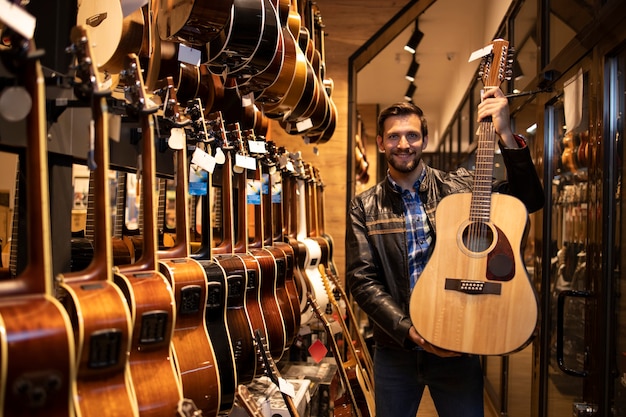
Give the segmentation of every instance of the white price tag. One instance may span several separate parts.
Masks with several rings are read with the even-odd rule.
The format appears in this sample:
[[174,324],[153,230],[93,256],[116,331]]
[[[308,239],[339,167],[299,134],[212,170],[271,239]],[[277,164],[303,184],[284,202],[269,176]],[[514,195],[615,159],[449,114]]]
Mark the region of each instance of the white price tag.
[[248,140],[248,146],[250,153],[257,154],[266,154],[267,152],[266,146],[266,142],[262,141],[252,140]]
[[29,40],[33,38],[36,25],[36,18],[30,14],[23,8],[8,1],[4,0],[0,0],[0,21],[25,38]]
[[214,172],[216,162],[214,157],[200,149],[196,147],[193,154],[191,162],[197,165],[203,169],[211,174]]
[[293,385],[289,382],[284,379],[284,378],[280,377],[279,379],[278,377],[279,384],[279,388],[281,392],[288,395],[293,398],[295,398],[295,389]]
[[239,154],[236,154],[235,161],[235,167],[251,170],[256,170],[256,159],[252,157]]
[[298,132],[302,132],[312,127],[314,127],[310,118],[308,118],[306,119],[296,123],[296,127],[298,131]]
[[481,58],[489,54],[493,49],[493,43],[471,53],[470,58],[469,56],[468,62],[472,62],[473,61]]
[[178,59],[181,62],[196,66],[200,66],[201,62],[201,51],[192,48],[183,44],[179,44],[179,48]]

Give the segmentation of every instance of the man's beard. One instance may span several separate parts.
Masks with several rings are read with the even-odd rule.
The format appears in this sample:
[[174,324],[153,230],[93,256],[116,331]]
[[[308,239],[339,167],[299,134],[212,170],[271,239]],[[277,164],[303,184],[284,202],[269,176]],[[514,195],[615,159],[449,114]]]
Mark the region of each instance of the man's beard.
[[388,162],[396,171],[404,173],[408,173],[414,171],[419,165],[421,157],[418,153],[414,153],[412,159],[408,160],[399,161],[393,157],[397,154],[392,154],[387,157]]

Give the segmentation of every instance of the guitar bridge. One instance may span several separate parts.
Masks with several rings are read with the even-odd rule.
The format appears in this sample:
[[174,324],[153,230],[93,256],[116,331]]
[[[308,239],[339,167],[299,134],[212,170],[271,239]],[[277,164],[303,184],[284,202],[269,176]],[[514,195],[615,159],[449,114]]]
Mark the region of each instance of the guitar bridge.
[[499,283],[481,281],[450,278],[446,278],[445,285],[445,289],[457,291],[467,294],[474,295],[490,294],[501,295],[501,284]]

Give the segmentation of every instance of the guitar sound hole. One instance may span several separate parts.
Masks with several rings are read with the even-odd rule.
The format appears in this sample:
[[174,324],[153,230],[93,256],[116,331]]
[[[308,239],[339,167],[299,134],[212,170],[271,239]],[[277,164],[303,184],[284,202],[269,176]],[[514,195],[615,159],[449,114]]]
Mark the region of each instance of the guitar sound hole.
[[462,241],[465,247],[468,251],[478,253],[486,251],[492,244],[494,239],[493,230],[487,224],[480,222],[473,222],[464,229],[462,236]]
[[148,312],[143,314],[142,313],[141,329],[140,342],[145,344],[158,343],[164,341],[169,316],[167,312]]

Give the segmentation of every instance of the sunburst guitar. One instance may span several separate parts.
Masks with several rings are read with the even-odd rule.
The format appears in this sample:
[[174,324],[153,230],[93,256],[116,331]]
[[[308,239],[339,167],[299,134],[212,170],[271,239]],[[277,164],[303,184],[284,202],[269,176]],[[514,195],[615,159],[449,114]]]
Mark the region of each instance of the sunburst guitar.
[[[476,153],[476,175],[472,192],[449,195],[441,201],[436,211],[437,240],[431,257],[412,292],[410,302],[410,317],[417,331],[427,342],[444,349],[459,352],[484,355],[503,355],[519,350],[528,344],[536,328],[538,313],[537,297],[521,257],[521,248],[528,216],[525,206],[515,197],[492,193],[492,179],[496,134],[491,120],[479,122],[478,147]],[[508,41],[497,39],[492,42],[492,51],[483,58],[481,75],[485,89],[499,87],[505,76],[508,57]]]

